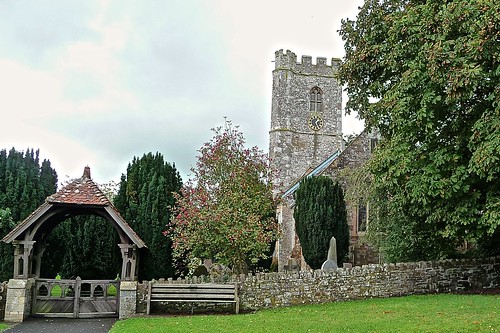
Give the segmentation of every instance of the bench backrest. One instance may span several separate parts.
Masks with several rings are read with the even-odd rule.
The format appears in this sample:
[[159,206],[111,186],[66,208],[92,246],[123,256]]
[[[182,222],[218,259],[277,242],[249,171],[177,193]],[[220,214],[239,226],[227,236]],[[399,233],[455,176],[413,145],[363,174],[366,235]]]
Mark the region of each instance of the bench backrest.
[[208,284],[164,284],[154,283],[150,282],[150,294],[151,300],[194,300],[231,301],[235,301],[237,298],[237,287],[234,285]]

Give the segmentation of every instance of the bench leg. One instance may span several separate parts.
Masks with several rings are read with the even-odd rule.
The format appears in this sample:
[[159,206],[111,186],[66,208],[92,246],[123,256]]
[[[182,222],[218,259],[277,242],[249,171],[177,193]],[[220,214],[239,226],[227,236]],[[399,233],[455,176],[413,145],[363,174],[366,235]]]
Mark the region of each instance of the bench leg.
[[152,281],[149,281],[148,286],[147,304],[147,315],[151,314],[150,313],[150,306],[152,295]]

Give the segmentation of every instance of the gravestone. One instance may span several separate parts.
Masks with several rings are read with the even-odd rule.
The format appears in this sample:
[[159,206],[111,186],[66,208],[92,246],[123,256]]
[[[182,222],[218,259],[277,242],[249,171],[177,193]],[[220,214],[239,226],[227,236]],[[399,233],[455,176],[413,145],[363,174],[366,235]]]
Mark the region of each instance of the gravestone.
[[332,237],[330,241],[330,242],[327,259],[322,265],[321,269],[325,271],[334,270],[338,269],[337,260],[337,256],[336,241],[335,237]]

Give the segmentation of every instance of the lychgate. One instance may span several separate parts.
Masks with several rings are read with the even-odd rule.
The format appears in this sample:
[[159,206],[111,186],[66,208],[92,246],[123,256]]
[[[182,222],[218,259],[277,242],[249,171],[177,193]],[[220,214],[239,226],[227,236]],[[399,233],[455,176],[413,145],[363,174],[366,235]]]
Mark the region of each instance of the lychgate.
[[[134,294],[132,286],[136,279],[139,249],[147,246],[122,217],[106,196],[90,178],[90,167],[85,167],[83,176],[71,182],[50,197],[29,216],[1,240],[14,245],[14,266],[13,279],[9,280],[8,288],[5,321],[19,322],[31,314],[56,315],[61,312],[63,316],[82,317],[82,306],[86,311],[84,317],[107,315],[125,317],[135,310],[130,304],[120,304],[120,296],[129,300]],[[40,274],[43,255],[48,237],[54,228],[70,216],[85,214],[101,216],[112,224],[119,236],[122,258],[121,281],[105,281],[57,280],[41,279]],[[126,284],[125,295],[120,295],[121,284]]]

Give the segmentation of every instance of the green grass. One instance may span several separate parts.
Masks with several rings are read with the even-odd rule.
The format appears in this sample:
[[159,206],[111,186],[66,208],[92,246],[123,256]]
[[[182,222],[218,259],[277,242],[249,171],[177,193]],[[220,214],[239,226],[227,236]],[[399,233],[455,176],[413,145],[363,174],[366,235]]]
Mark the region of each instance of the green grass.
[[52,297],[61,297],[62,295],[62,288],[58,285],[54,285],[56,286],[52,287],[51,294]]
[[170,317],[141,317],[118,321],[111,329],[110,333],[153,332],[250,332],[254,333],[267,332],[429,332],[500,332],[500,295],[455,295],[441,294],[355,301],[291,307],[259,311],[255,313],[240,315],[205,315]]
[[0,322],[0,332],[1,332],[5,330],[10,327],[10,326],[4,323]]
[[107,296],[116,296],[117,294],[117,289],[114,285],[110,285],[107,289]]

